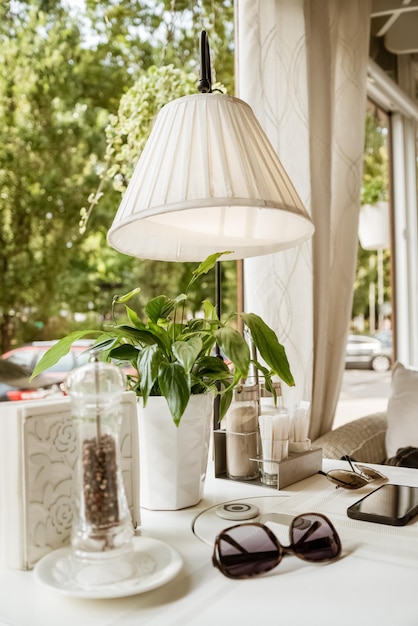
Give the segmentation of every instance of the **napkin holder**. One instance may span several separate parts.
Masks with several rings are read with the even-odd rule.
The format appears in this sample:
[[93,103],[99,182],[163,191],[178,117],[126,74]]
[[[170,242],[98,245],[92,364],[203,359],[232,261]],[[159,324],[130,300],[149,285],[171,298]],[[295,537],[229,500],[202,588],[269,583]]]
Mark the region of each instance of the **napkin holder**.
[[[289,457],[278,462],[274,461],[268,461],[270,466],[277,466],[277,485],[273,485],[278,489],[283,489],[322,470],[322,448],[312,448],[302,452],[289,452]],[[263,465],[267,461],[259,456],[256,460],[260,467],[260,474],[262,471]]]
[[[60,548],[70,543],[73,510],[72,501],[73,475],[75,471],[77,458],[76,431],[71,415],[71,406],[68,396],[56,400],[19,402],[12,402],[1,407],[0,432],[0,562],[7,567],[18,569],[32,569],[39,559],[52,550]],[[122,474],[133,525],[137,527],[140,522],[139,495],[139,457],[136,395],[132,392],[124,392],[122,402],[122,420],[120,437]]]
[[[323,452],[322,448],[313,447],[300,453],[290,452],[288,458],[278,462],[276,461],[278,470],[277,486],[266,485],[257,479],[249,481],[245,481],[248,485],[255,484],[265,486],[268,488],[281,489],[315,474],[322,469],[322,464]],[[217,429],[213,431],[214,437],[214,457],[215,477],[220,478],[227,478],[226,469],[226,432],[222,429]],[[266,460],[259,457],[255,459],[259,464],[261,469],[263,464]]]

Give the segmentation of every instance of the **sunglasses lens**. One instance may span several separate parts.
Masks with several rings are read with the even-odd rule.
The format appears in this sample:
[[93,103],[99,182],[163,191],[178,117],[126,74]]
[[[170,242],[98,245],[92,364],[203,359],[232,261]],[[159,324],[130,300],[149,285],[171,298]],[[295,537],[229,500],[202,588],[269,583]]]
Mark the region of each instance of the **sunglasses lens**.
[[359,474],[350,471],[344,470],[330,470],[326,475],[330,480],[339,486],[348,489],[357,489],[362,487],[368,483],[367,479]]
[[308,561],[319,562],[334,559],[341,553],[341,544],[337,533],[329,520],[318,514],[311,514],[303,514],[293,519],[290,531],[290,540],[295,554]]
[[279,546],[273,537],[263,527],[256,524],[249,523],[233,527],[222,532],[218,538],[217,557],[218,565],[223,573],[232,578],[244,578],[268,572],[280,562],[282,556]]
[[373,480],[377,480],[379,479],[386,478],[385,476],[378,471],[373,469],[374,468],[367,467],[360,464],[356,464],[356,468],[361,471],[364,475]]

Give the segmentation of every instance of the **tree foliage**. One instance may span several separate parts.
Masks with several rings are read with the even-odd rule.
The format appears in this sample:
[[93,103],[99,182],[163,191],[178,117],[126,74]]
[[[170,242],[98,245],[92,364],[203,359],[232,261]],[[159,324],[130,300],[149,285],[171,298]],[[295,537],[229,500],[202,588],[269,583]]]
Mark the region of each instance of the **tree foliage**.
[[361,204],[375,204],[381,200],[388,200],[389,186],[389,167],[388,158],[387,135],[388,131],[386,123],[371,111],[367,111],[366,117],[365,142],[363,158],[363,179],[361,191]]
[[113,185],[120,193],[124,192],[131,177],[133,170],[146,143],[156,116],[163,106],[171,100],[187,95],[196,93],[196,74],[176,68],[172,65],[158,67],[152,66],[144,72],[129,90],[121,99],[117,115],[111,115],[106,131],[107,146],[106,156],[110,165],[108,176],[113,179]]
[[[366,115],[366,122],[365,143],[363,159],[363,179],[361,193],[361,203],[374,205],[382,200],[388,200],[389,194],[388,130],[386,121],[382,119],[373,111],[368,111]],[[377,285],[377,268],[375,260],[376,252],[363,249],[359,243],[358,247],[357,264],[352,311],[352,319],[360,315],[368,318],[370,314],[370,302],[369,297],[370,285]],[[391,259],[390,249],[383,252],[384,282],[384,291],[385,301],[391,301],[390,269]]]
[[93,138],[100,120],[96,110],[80,97],[81,87],[76,68],[78,54],[79,30],[76,23],[58,9],[54,14],[54,19],[35,5],[29,4],[24,9],[17,7],[18,14],[4,11],[0,23],[0,176],[1,192],[0,263],[2,278],[0,289],[2,344],[6,346],[10,330],[9,322],[14,313],[32,312],[35,308],[39,317],[48,308],[56,277],[65,268],[76,236],[78,211],[83,199],[83,187],[95,178],[95,161],[92,149]]
[[[223,81],[233,90],[232,0],[194,2],[190,1],[92,0],[74,3],[68,0],[9,0],[0,5],[0,349],[5,351],[11,342],[51,336],[51,329],[59,333],[56,320],[61,312],[90,311],[102,317],[107,315],[114,288],[126,291],[138,278],[145,286],[158,276],[159,285],[181,281],[181,267],[172,272],[166,267],[151,272],[148,264],[127,257],[108,248],[105,238],[121,195],[105,182],[101,190],[103,197],[97,205],[95,194],[107,165],[105,128],[118,110],[120,98],[151,68],[171,64],[187,73],[198,71],[198,34],[203,27],[210,33],[212,57],[220,61]],[[91,202],[94,207],[86,231],[80,234],[80,210],[84,210],[84,218]]]
[[[176,293],[190,271],[188,264],[141,261],[118,253],[107,246],[106,235],[132,170],[146,140],[156,112],[167,100],[196,91],[199,68],[199,31],[206,29],[210,41],[213,81],[220,80],[230,94],[234,92],[233,49],[233,0],[83,0],[4,0],[0,8],[0,351],[8,349],[10,342],[55,337],[69,332],[74,312],[82,312],[99,322],[109,316],[113,293],[123,293],[140,283],[147,298],[160,293]],[[371,113],[367,114],[362,203],[373,203],[388,197],[388,162],[385,124]],[[368,285],[374,278],[369,259],[373,253],[360,249],[352,315],[368,314]],[[235,268],[232,262],[221,263],[227,287],[223,295],[223,310],[234,309]],[[196,311],[204,297],[214,289],[214,275],[208,275],[190,299]],[[385,290],[390,300],[390,252],[385,253]]]

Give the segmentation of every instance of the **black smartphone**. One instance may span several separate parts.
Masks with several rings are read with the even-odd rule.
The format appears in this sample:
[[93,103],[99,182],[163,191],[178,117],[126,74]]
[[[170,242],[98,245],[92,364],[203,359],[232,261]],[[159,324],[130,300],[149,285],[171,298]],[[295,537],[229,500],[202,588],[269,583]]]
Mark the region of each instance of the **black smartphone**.
[[418,513],[418,487],[390,484],[385,484],[370,493],[352,505],[347,510],[347,514],[350,518],[390,525],[399,526],[405,525],[409,521]]

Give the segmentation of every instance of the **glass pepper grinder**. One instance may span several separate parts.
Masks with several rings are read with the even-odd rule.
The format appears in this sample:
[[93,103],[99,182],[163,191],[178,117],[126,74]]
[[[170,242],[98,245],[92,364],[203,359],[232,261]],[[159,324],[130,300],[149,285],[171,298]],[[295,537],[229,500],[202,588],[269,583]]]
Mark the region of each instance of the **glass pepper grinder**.
[[[74,370],[67,379],[65,386],[71,400],[72,414],[76,424],[78,439],[78,457],[74,490],[74,500],[75,508],[73,520],[71,542],[73,555],[76,559],[102,561],[130,554],[132,550],[132,540],[134,532],[121,473],[119,436],[121,421],[121,399],[125,386],[125,377],[119,368],[109,363],[101,362],[95,356],[93,362]],[[119,566],[110,570],[109,577],[131,574]]]

